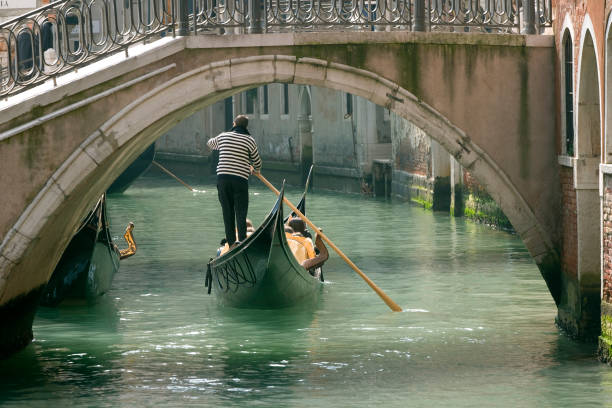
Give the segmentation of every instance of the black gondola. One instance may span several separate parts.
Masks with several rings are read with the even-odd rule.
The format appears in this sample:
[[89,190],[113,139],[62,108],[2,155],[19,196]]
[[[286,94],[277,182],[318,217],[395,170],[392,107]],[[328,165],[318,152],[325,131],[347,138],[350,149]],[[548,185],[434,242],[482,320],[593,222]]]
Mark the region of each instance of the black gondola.
[[76,299],[92,301],[104,293],[110,288],[113,278],[119,267],[119,261],[134,254],[136,249],[132,234],[133,224],[129,223],[124,236],[129,245],[128,249],[120,251],[114,243],[110,234],[109,225],[106,213],[106,196],[102,195],[95,207],[86,218],[64,252],[49,281],[41,299],[41,305],[46,306],[56,306],[66,299]]
[[156,150],[155,149],[155,143],[153,143],[141,154],[138,157],[135,161],[130,164],[126,170],[119,175],[107,190],[107,193],[111,194],[118,193],[123,193],[132,183],[136,179],[146,171],[151,165],[154,159]]
[[[291,306],[317,297],[322,286],[322,282],[318,277],[314,277],[298,263],[288,245],[284,230],[283,209],[282,203],[284,192],[284,185],[276,202],[270,213],[256,231],[232,250],[209,261],[206,282],[210,292],[213,286],[217,296],[224,304],[237,307],[270,308],[277,308]],[[301,212],[305,212],[305,192],[298,206]]]

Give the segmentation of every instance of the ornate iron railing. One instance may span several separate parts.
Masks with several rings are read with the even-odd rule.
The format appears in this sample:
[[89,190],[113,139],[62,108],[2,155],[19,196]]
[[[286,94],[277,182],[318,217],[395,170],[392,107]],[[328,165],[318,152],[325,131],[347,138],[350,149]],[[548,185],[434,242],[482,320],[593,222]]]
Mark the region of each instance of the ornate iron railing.
[[0,96],[12,95],[50,78],[125,49],[130,45],[148,38],[169,35],[278,32],[297,31],[358,30],[454,30],[534,33],[552,23],[550,0],[60,0],[46,6],[0,24]]
[[130,45],[160,33],[173,32],[176,20],[174,2],[166,0],[61,0],[18,17],[0,25],[0,95],[13,94],[49,78],[89,63],[100,58],[125,49]]

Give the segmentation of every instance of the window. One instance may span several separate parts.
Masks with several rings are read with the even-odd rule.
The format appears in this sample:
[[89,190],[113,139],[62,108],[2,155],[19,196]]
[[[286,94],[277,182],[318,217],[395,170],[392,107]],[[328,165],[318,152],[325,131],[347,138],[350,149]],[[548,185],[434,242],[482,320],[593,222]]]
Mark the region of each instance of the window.
[[573,80],[573,44],[570,36],[566,35],[564,42],[564,60],[565,108],[565,151],[568,156],[574,156],[574,103]]
[[353,115],[353,98],[352,94],[348,93],[346,93],[346,112],[345,117],[347,118]]
[[262,111],[261,113],[265,115],[269,114],[269,102],[268,85],[265,85],[261,88],[262,92]]
[[246,104],[246,109],[245,109],[247,114],[253,114],[255,113],[255,109],[257,98],[257,90],[255,87],[254,89],[247,90],[245,94]]
[[284,85],[283,83],[283,107],[282,114],[287,115],[289,114],[289,85],[285,83]]

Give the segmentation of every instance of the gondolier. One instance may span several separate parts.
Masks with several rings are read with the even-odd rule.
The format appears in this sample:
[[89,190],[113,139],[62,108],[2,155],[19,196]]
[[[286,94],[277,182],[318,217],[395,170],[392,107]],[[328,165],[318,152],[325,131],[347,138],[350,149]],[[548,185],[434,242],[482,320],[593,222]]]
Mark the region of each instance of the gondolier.
[[238,115],[235,119],[231,130],[220,134],[208,141],[207,145],[210,149],[219,151],[219,161],[216,169],[218,196],[222,209],[227,243],[231,249],[236,242],[236,229],[238,234],[238,240],[243,241],[247,235],[246,219],[248,210],[248,179],[252,172],[259,172],[262,164],[255,141],[247,130],[248,124],[248,118],[244,115]]

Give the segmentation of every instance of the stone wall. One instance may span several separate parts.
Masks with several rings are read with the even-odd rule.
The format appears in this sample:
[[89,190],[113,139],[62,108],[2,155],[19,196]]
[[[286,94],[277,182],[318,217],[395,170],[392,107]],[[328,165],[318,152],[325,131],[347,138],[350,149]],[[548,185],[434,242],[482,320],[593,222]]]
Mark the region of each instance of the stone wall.
[[[603,240],[602,244],[603,260],[602,293],[602,300],[608,303],[612,303],[612,188],[606,186],[604,194],[602,210],[603,214],[603,232],[602,236]],[[605,178],[609,181],[609,176]]]
[[462,191],[464,210],[464,215],[472,220],[486,224],[495,228],[499,228],[508,231],[514,231],[513,227],[508,219],[501,209],[479,182],[473,176],[469,171],[463,169],[463,186]]
[[604,186],[602,206],[602,220],[603,224],[602,243],[603,262],[602,289],[601,316],[601,334],[599,338],[599,343],[598,354],[601,361],[612,365],[612,178],[608,175],[604,175]]
[[[453,201],[461,202],[459,215],[454,213],[454,207],[444,206],[445,211],[452,211],[455,216],[466,216],[476,221],[507,230],[513,230],[512,226],[500,208],[468,170],[462,169],[462,178],[457,187],[449,185],[446,177],[438,177],[433,168],[434,147],[440,148],[428,135],[409,122],[391,113],[392,151],[395,165],[392,183],[392,194],[397,197],[407,199],[413,202],[435,210],[436,195],[446,195],[446,201],[450,203],[451,199],[450,195],[455,194]],[[450,156],[445,153],[443,157],[450,162]]]
[[421,130],[409,122],[392,113],[391,118],[392,153],[394,164],[394,169],[392,179],[392,195],[398,197],[412,201],[427,208],[431,208],[433,201],[433,187],[432,168],[431,139]]

